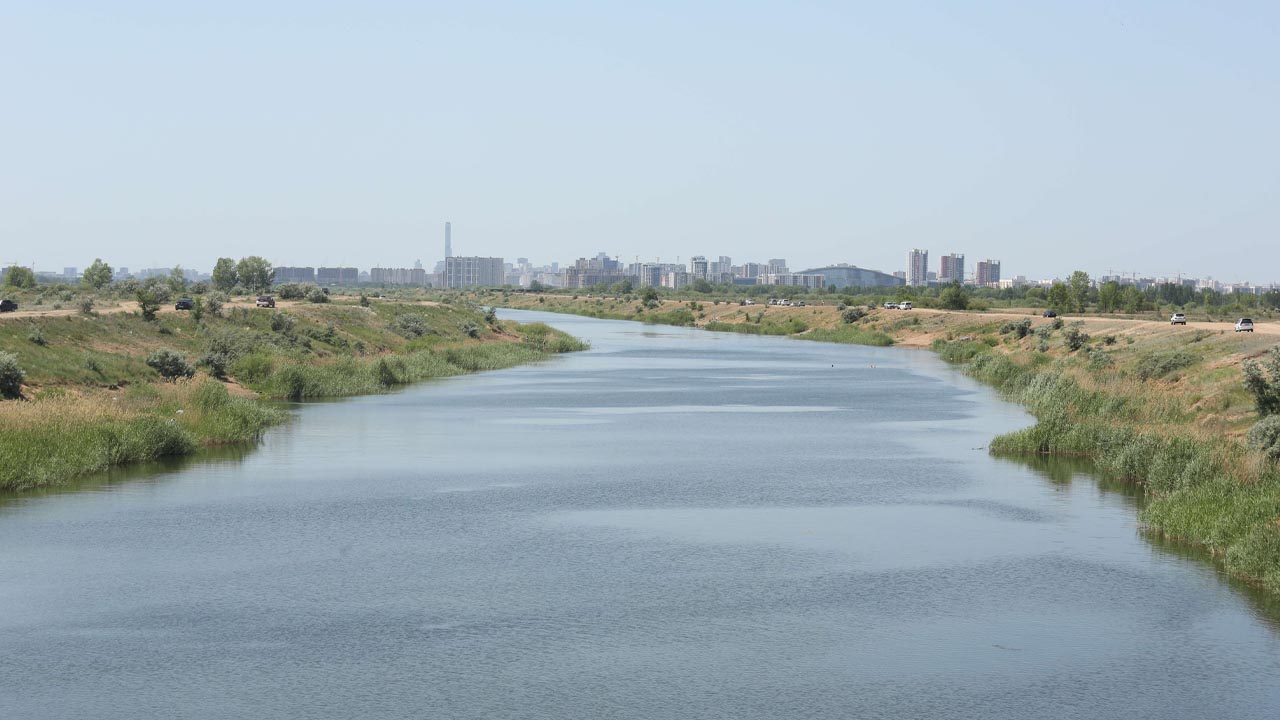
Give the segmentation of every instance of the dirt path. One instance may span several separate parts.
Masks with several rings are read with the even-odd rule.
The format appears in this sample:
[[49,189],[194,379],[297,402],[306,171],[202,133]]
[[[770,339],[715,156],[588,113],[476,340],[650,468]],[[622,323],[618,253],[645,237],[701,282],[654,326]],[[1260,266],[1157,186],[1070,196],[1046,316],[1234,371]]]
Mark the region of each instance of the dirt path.
[[[0,321],[11,319],[33,318],[66,316],[80,314],[77,308],[64,308],[56,310],[21,310],[0,314]],[[112,305],[95,305],[94,313],[101,314],[134,313],[139,311],[138,303],[133,301],[119,301]],[[248,300],[237,300],[224,303],[224,309],[240,307],[256,308],[255,302]],[[171,302],[160,307],[158,314],[176,314],[187,311],[177,311]],[[297,305],[300,301],[287,301],[277,300],[277,308],[284,308]]]

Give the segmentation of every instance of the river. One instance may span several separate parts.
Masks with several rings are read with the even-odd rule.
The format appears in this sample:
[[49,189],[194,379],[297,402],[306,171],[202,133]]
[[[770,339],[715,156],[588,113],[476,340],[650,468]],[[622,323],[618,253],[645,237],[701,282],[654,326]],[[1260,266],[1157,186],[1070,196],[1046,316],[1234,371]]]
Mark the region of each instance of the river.
[[593,343],[592,350],[536,365],[422,384],[392,394],[299,406],[297,422],[273,431],[252,451],[97,479],[70,492],[15,498],[0,505],[0,718],[1112,718],[1280,718],[1280,633],[1273,615],[1202,559],[1163,549],[1140,535],[1132,499],[1069,471],[1048,472],[988,456],[992,436],[1030,423],[1029,416],[920,351],[856,347],[510,311],[506,317],[545,320]]

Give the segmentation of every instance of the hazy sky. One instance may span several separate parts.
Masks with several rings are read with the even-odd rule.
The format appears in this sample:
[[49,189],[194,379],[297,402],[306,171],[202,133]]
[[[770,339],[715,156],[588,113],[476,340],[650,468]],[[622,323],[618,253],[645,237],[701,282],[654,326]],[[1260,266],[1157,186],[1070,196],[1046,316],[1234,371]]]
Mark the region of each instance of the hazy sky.
[[492,3],[470,2],[0,2],[0,259],[56,270],[101,256],[116,265],[210,267],[215,257],[263,254],[276,264],[431,265],[443,255],[443,222],[453,221],[455,253],[562,262],[603,250],[624,260],[728,255],[739,261],[785,257],[793,269],[838,262],[898,271],[909,247],[929,248],[931,270],[946,251],[1002,259],[1005,275],[1054,276],[1081,268],[1280,282],[1280,3],[954,2]]

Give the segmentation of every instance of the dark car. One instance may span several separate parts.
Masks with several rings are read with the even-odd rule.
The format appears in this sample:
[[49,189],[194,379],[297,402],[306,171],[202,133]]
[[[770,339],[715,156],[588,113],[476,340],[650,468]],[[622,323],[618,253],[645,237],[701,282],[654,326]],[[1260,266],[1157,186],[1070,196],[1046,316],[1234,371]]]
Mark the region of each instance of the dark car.
[[1043,317],[1048,318],[1055,318],[1059,315],[1055,310],[1045,310],[1042,314]]
[[0,300],[0,312],[12,312],[18,309],[17,303],[8,299]]
[[188,297],[182,297],[177,300],[175,304],[175,310],[189,310],[193,309],[193,300]]
[[267,295],[262,295],[257,298],[256,302],[256,306],[260,308],[273,308],[276,306],[274,297]]

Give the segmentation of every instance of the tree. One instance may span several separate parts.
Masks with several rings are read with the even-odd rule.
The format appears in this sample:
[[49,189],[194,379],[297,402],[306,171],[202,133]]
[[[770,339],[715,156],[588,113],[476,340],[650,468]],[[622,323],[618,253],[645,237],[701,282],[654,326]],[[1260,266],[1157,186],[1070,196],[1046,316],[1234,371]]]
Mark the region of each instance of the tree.
[[1051,286],[1047,297],[1048,305],[1052,308],[1064,311],[1071,307],[1071,294],[1067,286],[1061,282],[1056,281]]
[[223,292],[229,292],[235,287],[239,280],[235,261],[230,258],[219,258],[216,263],[212,272],[212,283],[219,290]]
[[1088,273],[1078,270],[1072,273],[1069,280],[1071,299],[1075,312],[1083,313],[1087,304],[1091,285],[1091,281]]
[[98,257],[84,272],[82,278],[83,285],[96,289],[101,289],[113,281],[114,272],[110,265],[106,264]]
[[533,280],[530,284],[528,290],[532,293],[542,293],[545,289],[545,285],[537,280]]
[[939,298],[941,306],[946,309],[957,310],[962,310],[967,309],[969,302],[969,293],[958,280],[953,282],[941,291]]
[[1141,311],[1143,304],[1143,298],[1142,294],[1135,285],[1125,285],[1122,290],[1120,296],[1120,305],[1123,312],[1132,314]]
[[135,295],[143,318],[148,321],[154,320],[157,312],[160,306],[160,301],[156,293],[152,290],[143,288],[136,291]]
[[20,366],[16,355],[0,351],[0,398],[16,399],[21,397],[21,387],[25,377],[25,373]]
[[634,291],[632,281],[628,279],[624,279],[614,283],[610,288],[610,292],[615,295],[627,295]]
[[659,295],[656,289],[652,287],[646,287],[641,297],[643,306],[648,309],[653,309],[659,307],[660,303]]
[[1104,283],[1099,289],[1098,298],[1098,308],[1099,312],[1114,312],[1120,307],[1121,291],[1119,284],[1114,281]]
[[186,288],[187,282],[185,274],[181,266],[176,266],[171,270],[167,279],[167,283],[170,290],[173,294],[178,295],[182,294]]
[[704,279],[697,279],[692,284],[692,290],[699,293],[709,294],[715,289],[710,282]]
[[236,272],[240,283],[254,292],[264,293],[269,290],[274,279],[274,271],[268,261],[259,256],[251,256],[240,260],[236,267]]
[[4,281],[5,286],[22,289],[23,288],[34,288],[36,284],[35,276],[32,270],[19,266],[15,265],[8,268]]

